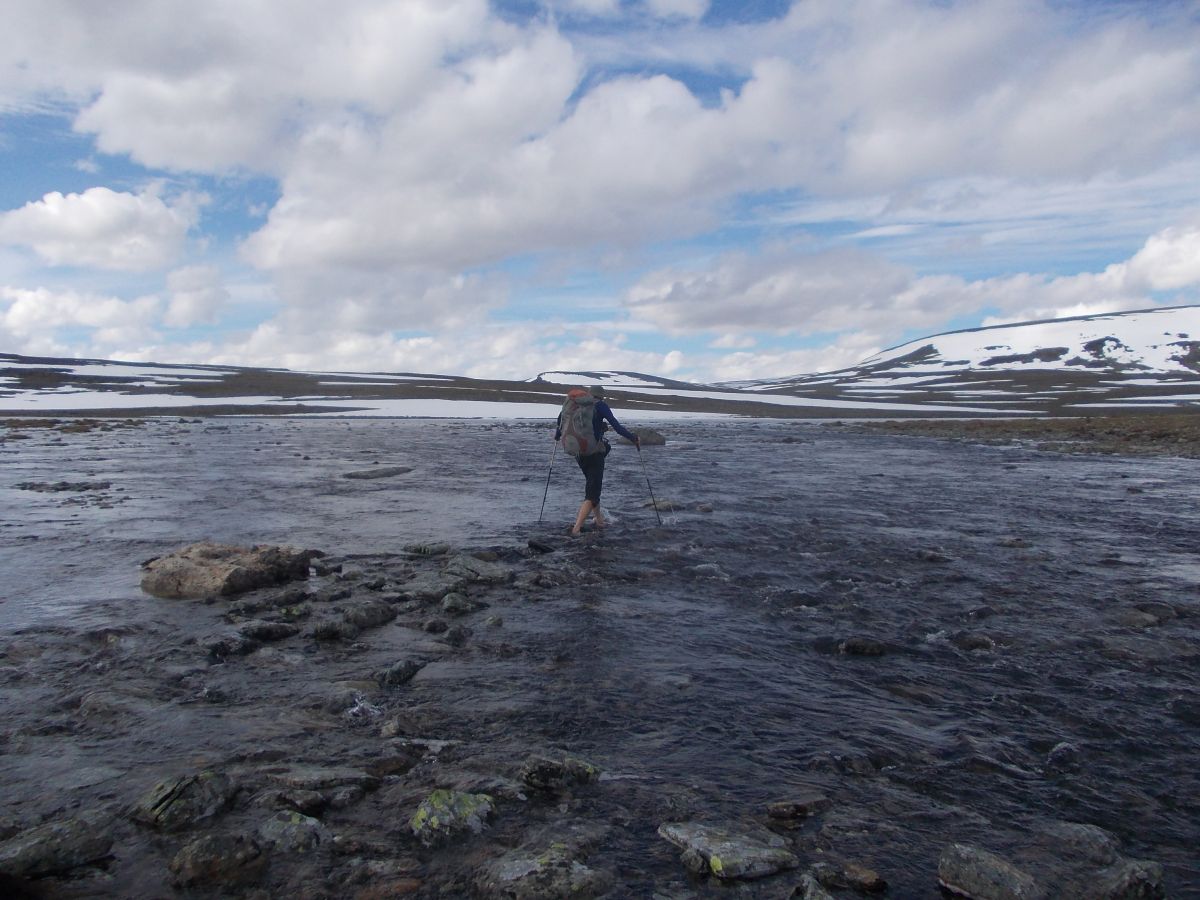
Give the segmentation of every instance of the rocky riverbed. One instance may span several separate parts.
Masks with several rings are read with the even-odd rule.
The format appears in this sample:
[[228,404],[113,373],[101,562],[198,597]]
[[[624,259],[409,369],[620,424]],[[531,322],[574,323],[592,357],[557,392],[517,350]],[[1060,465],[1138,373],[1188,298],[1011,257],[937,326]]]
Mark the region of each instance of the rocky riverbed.
[[4,571],[0,623],[0,870],[6,895],[57,897],[785,897],[938,897],[943,887],[976,897],[1199,897],[1200,677],[1196,464],[1188,459],[1088,456],[799,424],[739,422],[665,426],[667,445],[610,455],[605,496],[611,528],[573,540],[564,534],[582,492],[579,471],[551,453],[545,426],[423,422],[167,419],[6,429],[0,451],[0,571]]

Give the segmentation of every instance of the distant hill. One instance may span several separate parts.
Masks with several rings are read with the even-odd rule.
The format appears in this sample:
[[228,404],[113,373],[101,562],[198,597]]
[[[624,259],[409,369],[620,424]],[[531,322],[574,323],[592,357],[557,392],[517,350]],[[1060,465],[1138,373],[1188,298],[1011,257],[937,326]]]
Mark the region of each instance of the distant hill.
[[567,386],[602,384],[624,417],[632,420],[709,414],[776,418],[1081,415],[1187,410],[1200,406],[1200,305],[1023,323],[945,333],[900,345],[840,371],[775,379],[703,385],[625,371],[551,371],[524,381],[482,380],[442,374],[402,373],[326,373],[237,367],[29,357],[0,354],[0,418],[33,415],[145,415],[154,414],[349,415],[552,420]]
[[1115,410],[1189,407],[1200,402],[1200,306],[1185,306],[1020,323],[937,334],[893,347],[848,368],[832,372],[775,379],[728,383],[726,387],[761,393],[905,401],[917,403],[988,405],[998,410],[1030,409],[1059,414],[1094,414]]

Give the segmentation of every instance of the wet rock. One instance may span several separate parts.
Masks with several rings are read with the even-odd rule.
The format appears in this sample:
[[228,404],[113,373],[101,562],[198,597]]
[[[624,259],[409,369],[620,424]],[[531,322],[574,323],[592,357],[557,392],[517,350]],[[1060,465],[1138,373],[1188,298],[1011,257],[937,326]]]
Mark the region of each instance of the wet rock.
[[770,818],[777,821],[796,823],[832,808],[832,801],[824,795],[817,793],[811,793],[768,804],[767,813]]
[[199,598],[231,595],[307,577],[310,561],[321,554],[317,551],[277,546],[259,546],[248,548],[202,542],[187,546],[171,554],[144,563],[141,587],[147,593],[162,598]]
[[607,873],[594,870],[574,858],[569,848],[560,842],[542,851],[518,850],[510,852],[481,868],[475,880],[476,890],[484,897],[518,900],[559,900],[563,898],[597,897],[609,890],[612,885],[612,877]]
[[997,545],[1001,547],[1017,549],[1026,549],[1032,547],[1032,543],[1027,539],[1020,537],[1007,537],[998,541]]
[[685,509],[684,505],[676,501],[664,498],[658,498],[646,501],[642,504],[643,508],[647,508],[656,509],[660,512],[664,512],[679,511]]
[[384,600],[368,600],[350,607],[343,612],[343,618],[345,622],[357,628],[362,630],[378,627],[394,620],[397,614],[395,609]]
[[399,590],[399,596],[403,599],[425,602],[440,601],[446,594],[459,590],[464,586],[466,579],[462,577],[445,573],[421,573],[404,584]]
[[220,660],[232,657],[247,655],[257,650],[262,646],[260,642],[243,634],[239,631],[229,634],[214,636],[206,639],[203,643],[204,648],[211,657]]
[[666,437],[659,432],[651,428],[645,427],[641,427],[633,430],[638,437],[642,446],[664,446],[667,442]]
[[207,834],[184,846],[168,865],[178,887],[242,887],[258,882],[267,868],[268,856],[253,838],[240,834],[231,835]]
[[449,625],[445,620],[435,618],[425,622],[422,627],[425,632],[432,634],[442,634],[448,630]]
[[658,834],[684,851],[684,863],[694,870],[701,870],[722,879],[752,879],[766,876],[798,866],[799,859],[787,849],[787,842],[776,835],[767,833],[755,834],[737,832],[730,829],[694,823],[666,823],[659,827]]
[[1045,767],[1050,772],[1068,772],[1077,770],[1080,766],[1079,751],[1074,745],[1068,742],[1060,742],[1051,749],[1047,755]]
[[527,543],[528,547],[535,552],[541,554],[546,554],[554,552],[556,548],[552,545],[546,542],[536,539],[530,538]]
[[307,632],[307,636],[317,641],[347,641],[354,640],[359,635],[359,628],[352,623],[342,620],[324,620],[313,625]]
[[286,639],[298,634],[300,629],[294,625],[282,622],[254,621],[243,624],[239,629],[239,633],[244,637],[252,641],[269,642]]
[[1054,822],[1044,827],[1044,832],[1050,839],[1054,850],[1059,856],[1100,866],[1107,866],[1117,861],[1119,854],[1119,844],[1115,836],[1097,826],[1080,823]]
[[447,643],[454,647],[460,647],[464,646],[470,636],[471,632],[459,624],[448,628],[444,634],[443,640]]
[[486,827],[494,812],[493,798],[489,795],[439,789],[434,791],[422,801],[409,823],[414,836],[424,844],[429,845],[440,843],[465,833],[479,834]]
[[70,818],[46,823],[18,833],[0,843],[0,873],[15,877],[35,877],[62,873],[83,865],[105,859],[110,853],[113,842],[109,829],[97,818]]
[[227,810],[237,791],[231,780],[221,773],[206,771],[194,775],[165,779],[154,786],[130,811],[131,819],[162,831],[171,832],[187,829],[214,818]]
[[1166,704],[1168,712],[1178,720],[1191,725],[1200,725],[1200,699],[1184,697],[1174,697]]
[[409,473],[413,471],[412,467],[400,466],[382,466],[369,469],[344,473],[343,477],[348,479],[367,480],[386,478]]
[[800,882],[791,895],[794,900],[835,900],[834,896],[827,891],[817,877],[807,871],[800,877]]
[[573,786],[595,783],[599,779],[601,772],[599,768],[583,760],[568,756],[561,759],[554,759],[543,756],[532,756],[523,763],[519,776],[520,780],[530,790],[547,793],[563,790]]
[[989,651],[995,648],[996,642],[989,636],[980,632],[958,632],[950,637],[950,642],[961,650],[968,652],[977,651]]
[[39,492],[79,492],[107,490],[111,488],[111,482],[75,482],[59,481],[54,483],[44,482],[22,482],[13,486],[17,489]]
[[377,677],[381,686],[388,687],[400,686],[410,681],[424,665],[412,660],[403,660],[395,663]]
[[1160,619],[1151,613],[1135,608],[1131,608],[1118,611],[1116,618],[1117,623],[1126,627],[1138,629],[1152,628],[1161,624]]
[[691,567],[687,570],[696,577],[713,579],[717,580],[728,581],[730,576],[726,573],[715,563],[706,563]]
[[486,604],[468,597],[464,594],[457,592],[452,592],[442,597],[441,607],[444,612],[450,615],[464,615],[486,607]]
[[1089,900],[1161,900],[1167,896],[1163,882],[1163,869],[1158,863],[1134,860],[1124,860],[1099,873],[1087,888]]
[[953,561],[953,557],[938,549],[923,549],[916,552],[916,558],[921,561],[934,564],[945,564]]
[[857,863],[849,862],[842,867],[843,875],[849,887],[861,893],[881,893],[887,890],[887,882],[874,869]]
[[269,781],[281,787],[305,790],[322,791],[347,786],[356,786],[368,791],[377,789],[379,783],[379,779],[360,769],[350,768],[300,765],[288,767],[281,770],[269,770],[264,773]]
[[279,852],[296,854],[310,852],[322,846],[328,846],[332,839],[331,833],[320,821],[296,811],[284,811],[276,814],[261,825],[258,830],[258,839],[261,844]]
[[424,557],[443,556],[449,554],[453,548],[450,545],[442,543],[434,543],[432,544],[411,544],[403,546],[403,550],[410,555]]
[[513,579],[514,573],[509,567],[495,562],[489,562],[467,554],[460,554],[448,560],[443,570],[443,574],[468,581],[495,584],[505,583]]
[[1048,896],[1034,878],[1002,858],[975,846],[963,844],[953,844],[940,855],[938,869],[938,882],[944,889],[975,900],[1042,900]]
[[268,790],[260,793],[251,801],[256,805],[271,808],[281,808],[293,810],[308,815],[315,815],[325,809],[330,804],[325,795],[318,791],[302,790]]
[[846,639],[838,644],[838,652],[845,655],[876,657],[884,655],[888,652],[888,647],[884,642],[871,638],[859,636]]

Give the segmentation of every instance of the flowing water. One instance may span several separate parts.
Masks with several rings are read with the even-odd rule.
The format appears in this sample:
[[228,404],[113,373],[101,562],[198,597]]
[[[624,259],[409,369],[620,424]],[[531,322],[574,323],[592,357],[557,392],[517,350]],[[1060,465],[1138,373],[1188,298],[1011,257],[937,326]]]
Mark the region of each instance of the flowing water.
[[[597,789],[537,818],[504,817],[460,858],[417,854],[425,896],[452,896],[465,882],[453,874],[523,840],[535,823],[602,822],[587,863],[615,872],[615,897],[726,896],[730,889],[688,875],[655,828],[667,820],[763,823],[766,803],[817,790],[834,806],[789,836],[803,864],[824,858],[861,862],[883,874],[896,897],[935,897],[938,856],[950,842],[971,842],[1034,867],[1056,848],[1042,833],[1053,821],[1096,823],[1119,837],[1124,855],[1163,863],[1169,897],[1200,896],[1200,648],[1196,642],[1200,602],[1200,463],[1182,460],[1076,456],[866,433],[845,427],[739,421],[665,425],[667,447],[613,448],[603,496],[611,527],[572,541],[565,533],[583,492],[574,461],[554,457],[543,523],[538,523],[552,447],[545,425],[362,420],[159,420],[117,431],[64,435],[49,430],[0,445],[1,699],[5,720],[0,766],[9,799],[0,815],[25,825],[81,805],[115,806],[168,771],[273,753],[354,761],[380,742],[374,732],[319,713],[318,687],[361,677],[402,654],[426,655],[402,702],[376,698],[418,737],[462,742],[439,761],[450,771],[510,772],[531,752],[565,751],[598,764],[607,774]],[[402,618],[339,650],[270,648],[235,663],[203,666],[185,650],[219,615],[198,602],[153,600],[138,591],[138,562],[199,539],[306,546],[398,578],[405,544],[445,542],[548,568],[582,566],[589,579],[556,587],[495,587],[461,650],[431,649],[428,636]],[[129,832],[106,881],[87,881],[78,895],[164,887],[162,844]],[[402,781],[345,815],[345,828],[367,834],[386,802],[410,802]],[[737,896],[787,897],[796,878],[786,874],[733,890]],[[81,700],[80,673],[120,696],[110,703]],[[341,477],[374,466],[411,466],[411,473],[369,481]],[[110,486],[40,493],[16,485],[64,480]],[[234,699],[228,705],[192,703],[198,689]],[[651,487],[665,510],[661,526],[645,503]],[[392,808],[380,832],[394,833],[406,810]],[[555,549],[530,558],[531,537]]]

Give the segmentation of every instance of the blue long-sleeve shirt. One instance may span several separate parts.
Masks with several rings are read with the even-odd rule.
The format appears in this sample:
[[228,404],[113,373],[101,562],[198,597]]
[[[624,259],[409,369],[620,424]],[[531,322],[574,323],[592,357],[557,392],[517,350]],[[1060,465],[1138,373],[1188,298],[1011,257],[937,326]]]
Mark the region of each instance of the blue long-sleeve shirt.
[[[604,422],[608,422],[616,432],[632,442],[636,442],[636,436],[618,422],[610,407],[602,400],[596,400],[593,409],[593,426],[595,438],[599,441],[602,437],[604,430]],[[556,423],[555,441],[561,438],[561,412]]]

